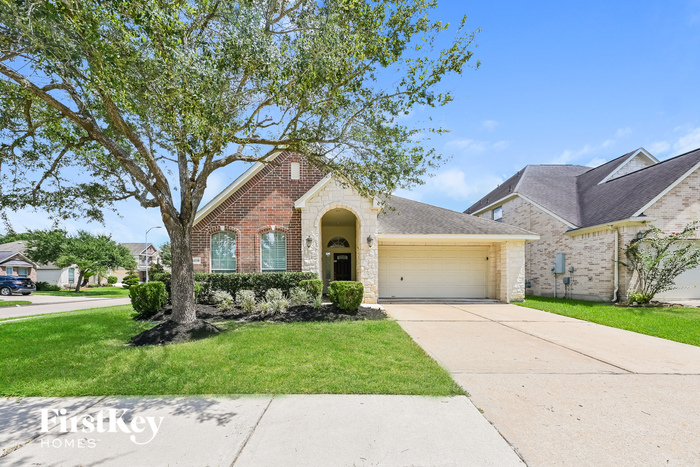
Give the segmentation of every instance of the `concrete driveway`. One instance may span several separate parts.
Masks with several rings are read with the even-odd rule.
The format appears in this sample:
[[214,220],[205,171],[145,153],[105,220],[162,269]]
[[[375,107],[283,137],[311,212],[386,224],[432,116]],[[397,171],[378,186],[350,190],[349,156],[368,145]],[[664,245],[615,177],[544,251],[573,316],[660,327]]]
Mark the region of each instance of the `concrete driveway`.
[[700,465],[700,348],[513,305],[386,305],[387,312],[430,354],[451,372],[455,380],[470,393],[472,401],[531,466],[548,465],[586,465],[599,466]]

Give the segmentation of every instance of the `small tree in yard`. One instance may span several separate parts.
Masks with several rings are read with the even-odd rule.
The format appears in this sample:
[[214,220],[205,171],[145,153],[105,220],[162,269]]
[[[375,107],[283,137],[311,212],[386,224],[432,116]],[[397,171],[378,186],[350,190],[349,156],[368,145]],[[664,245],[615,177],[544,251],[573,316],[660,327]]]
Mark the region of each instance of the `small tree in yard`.
[[644,232],[637,238],[632,240],[626,250],[627,266],[636,272],[637,276],[636,291],[631,294],[635,301],[639,303],[649,303],[658,293],[679,288],[674,285],[675,279],[684,272],[697,266],[700,262],[700,241],[696,239],[695,235],[700,226],[700,221],[695,221],[686,225],[682,232],[664,235],[660,229],[654,227]]
[[190,242],[193,224],[211,174],[236,162],[275,164],[271,156],[283,150],[297,152],[326,173],[341,175],[363,194],[372,195],[421,183],[421,177],[440,164],[440,158],[420,135],[446,131],[428,122],[427,128],[409,128],[399,119],[420,107],[441,107],[453,99],[438,87],[445,75],[461,75],[473,53],[469,49],[474,34],[464,31],[465,16],[453,38],[441,39],[449,25],[430,19],[436,0],[246,0],[170,2],[143,0],[120,2],[85,0],[53,2],[19,2],[0,0],[0,137],[7,142],[0,145],[0,209],[44,208],[63,218],[76,215],[102,221],[104,208],[121,199],[136,198],[144,208],[158,208],[170,238],[172,257],[172,320],[183,325],[195,321],[194,274]]
[[79,291],[85,278],[97,274],[120,267],[129,268],[135,267],[135,260],[127,248],[115,242],[107,235],[93,235],[85,231],[79,231],[76,236],[69,236],[65,230],[50,230],[46,231],[32,231],[30,239],[27,244],[27,255],[34,261],[41,263],[47,263],[51,262],[62,268],[76,265],[79,273],[76,283],[75,292]]

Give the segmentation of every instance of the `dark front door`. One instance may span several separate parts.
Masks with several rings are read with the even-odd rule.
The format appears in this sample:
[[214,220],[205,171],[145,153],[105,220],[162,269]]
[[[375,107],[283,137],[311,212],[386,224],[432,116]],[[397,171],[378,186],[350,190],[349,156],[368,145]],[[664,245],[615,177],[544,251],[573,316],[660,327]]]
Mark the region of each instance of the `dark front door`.
[[351,253],[334,253],[334,280],[341,281],[351,281]]

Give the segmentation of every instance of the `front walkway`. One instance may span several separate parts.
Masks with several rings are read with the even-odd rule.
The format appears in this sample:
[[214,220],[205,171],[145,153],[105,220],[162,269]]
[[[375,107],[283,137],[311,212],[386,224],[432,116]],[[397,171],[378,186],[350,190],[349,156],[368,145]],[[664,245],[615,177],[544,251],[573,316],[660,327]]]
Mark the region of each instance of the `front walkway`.
[[453,376],[469,393],[472,401],[516,449],[529,466],[574,465],[700,465],[700,404],[697,396],[700,392],[700,348],[513,305],[386,305],[387,312],[429,353],[451,371]]
[[[510,467],[523,465],[513,450],[464,396],[438,398],[411,396],[333,395],[295,395],[297,396],[150,398],[109,397],[0,399],[0,463],[4,466],[45,465],[158,466],[376,466],[441,465]],[[65,434],[59,422],[55,427],[55,410],[65,409]],[[51,431],[42,434],[42,410],[46,410],[46,426]],[[71,417],[76,417],[77,432],[71,433]],[[83,420],[89,420],[95,430],[86,429]],[[124,409],[127,414],[111,425],[109,419],[117,420]],[[107,419],[98,424],[100,413]],[[113,418],[110,409],[117,409]]]

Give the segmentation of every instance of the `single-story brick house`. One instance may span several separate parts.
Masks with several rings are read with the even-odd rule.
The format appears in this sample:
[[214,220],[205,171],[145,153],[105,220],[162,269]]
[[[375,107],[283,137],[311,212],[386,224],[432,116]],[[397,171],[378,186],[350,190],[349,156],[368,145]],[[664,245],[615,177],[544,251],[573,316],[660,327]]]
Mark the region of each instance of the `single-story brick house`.
[[[589,300],[606,300],[625,299],[629,290],[636,283],[633,275],[624,264],[626,246],[641,231],[653,225],[668,233],[681,231],[688,222],[700,219],[700,149],[660,162],[645,149],[641,148],[594,168],[575,165],[528,165],[468,208],[465,213],[519,227],[540,234],[540,239],[526,244],[526,277],[528,294],[552,296],[556,288],[557,295]],[[663,293],[657,298],[672,299],[700,299],[700,267],[678,276],[676,283],[683,288]],[[557,255],[562,253],[565,263],[562,273],[552,272]]]
[[524,244],[539,237],[524,229],[393,196],[388,202],[389,209],[377,200],[364,197],[352,188],[322,173],[297,153],[281,152],[268,159],[275,164],[256,163],[197,213],[191,240],[195,272],[231,272],[306,271],[318,273],[326,285],[333,280],[355,280],[364,283],[366,303],[373,303],[382,298],[493,298],[506,302],[522,300],[524,296]]
[[24,255],[25,242],[21,241],[17,241],[3,244],[0,244],[0,275],[16,276],[21,277],[26,277],[35,281],[37,280],[37,264],[32,261]]

